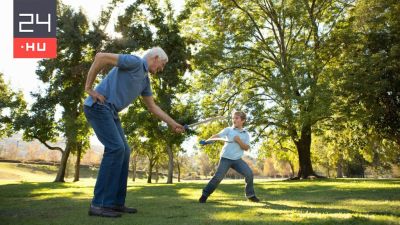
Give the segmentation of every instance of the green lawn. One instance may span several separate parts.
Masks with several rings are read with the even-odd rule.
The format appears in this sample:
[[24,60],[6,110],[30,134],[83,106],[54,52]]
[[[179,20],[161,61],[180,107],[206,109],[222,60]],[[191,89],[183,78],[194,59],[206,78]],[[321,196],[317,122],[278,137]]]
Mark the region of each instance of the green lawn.
[[77,183],[63,183],[18,181],[7,179],[0,179],[0,224],[130,224],[151,225],[210,224],[214,225],[223,224],[251,224],[255,225],[270,224],[387,224],[400,224],[400,180],[361,180],[350,179],[307,181],[276,181],[256,180],[256,193],[263,203],[253,203],[246,201],[243,195],[244,181],[224,180],[215,193],[211,196],[206,204],[198,204],[197,200],[206,181],[177,183],[172,185],[162,184],[147,184],[142,180],[136,183],[129,182],[127,201],[127,205],[137,207],[139,214],[127,214],[117,219],[89,217],[87,212],[93,189],[94,179],[86,178]]

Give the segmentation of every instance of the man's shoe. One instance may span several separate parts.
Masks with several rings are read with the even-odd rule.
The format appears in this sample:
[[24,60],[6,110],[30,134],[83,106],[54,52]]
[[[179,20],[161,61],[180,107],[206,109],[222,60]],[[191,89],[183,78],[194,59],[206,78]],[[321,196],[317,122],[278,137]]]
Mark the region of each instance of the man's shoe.
[[88,213],[89,216],[94,216],[107,217],[111,217],[115,218],[117,217],[121,217],[121,213],[117,212],[110,208],[102,207],[98,207],[91,205],[89,210]]
[[137,213],[137,209],[133,208],[131,208],[124,206],[116,206],[111,209],[117,212],[124,213]]
[[208,197],[204,195],[202,195],[199,199],[199,203],[206,203]]
[[260,202],[260,199],[259,199],[255,196],[248,198],[249,201],[254,202]]

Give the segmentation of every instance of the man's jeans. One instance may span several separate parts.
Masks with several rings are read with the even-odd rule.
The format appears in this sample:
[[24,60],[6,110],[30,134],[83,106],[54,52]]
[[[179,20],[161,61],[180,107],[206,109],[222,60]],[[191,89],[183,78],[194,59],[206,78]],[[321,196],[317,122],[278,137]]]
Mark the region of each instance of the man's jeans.
[[241,159],[236,160],[232,160],[224,158],[221,158],[216,172],[212,179],[211,179],[207,185],[203,190],[203,195],[208,197],[208,196],[212,194],[222,180],[225,176],[230,167],[245,177],[246,186],[245,187],[245,193],[247,198],[249,198],[255,196],[253,181],[253,174],[246,162]]
[[92,205],[100,207],[105,207],[124,206],[125,201],[127,186],[128,171],[129,163],[130,149],[127,143],[120,121],[116,112],[112,110],[109,106],[97,103],[95,103],[90,107],[85,105],[83,110],[88,121],[95,131],[97,137],[105,147],[94,191],[94,196],[92,200]]

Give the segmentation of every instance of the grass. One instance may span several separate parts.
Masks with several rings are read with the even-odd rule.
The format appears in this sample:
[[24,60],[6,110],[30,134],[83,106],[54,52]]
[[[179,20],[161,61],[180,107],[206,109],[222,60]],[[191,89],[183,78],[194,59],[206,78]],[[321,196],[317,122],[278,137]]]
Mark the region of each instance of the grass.
[[[255,190],[262,203],[253,203],[246,201],[243,195],[244,181],[224,180],[215,193],[211,196],[206,204],[200,204],[196,202],[207,181],[197,181],[172,184],[147,184],[142,180],[134,183],[130,181],[128,185],[127,204],[138,208],[139,214],[129,214],[117,219],[90,217],[86,214],[93,191],[94,179],[86,178],[76,183],[55,183],[42,181],[46,177],[55,178],[43,171],[37,170],[32,176],[38,174],[36,178],[41,177],[38,181],[20,181],[5,178],[0,175],[0,224],[108,224],[166,225],[227,224],[231,225],[236,224],[260,225],[267,224],[363,224],[400,224],[400,180],[332,179],[309,181],[279,181],[255,180]],[[6,166],[10,174],[13,166],[0,164],[1,175]],[[24,167],[20,167],[21,173],[28,173]]]

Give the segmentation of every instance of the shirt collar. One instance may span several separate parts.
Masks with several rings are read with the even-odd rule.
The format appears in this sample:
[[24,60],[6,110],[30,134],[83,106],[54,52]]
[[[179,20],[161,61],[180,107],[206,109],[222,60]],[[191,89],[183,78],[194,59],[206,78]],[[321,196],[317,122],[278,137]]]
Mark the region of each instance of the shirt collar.
[[148,65],[146,60],[142,58],[144,68],[145,72],[148,72]]
[[247,131],[243,128],[241,130],[237,128],[233,127],[232,126],[233,129],[239,131],[240,133],[245,132]]

